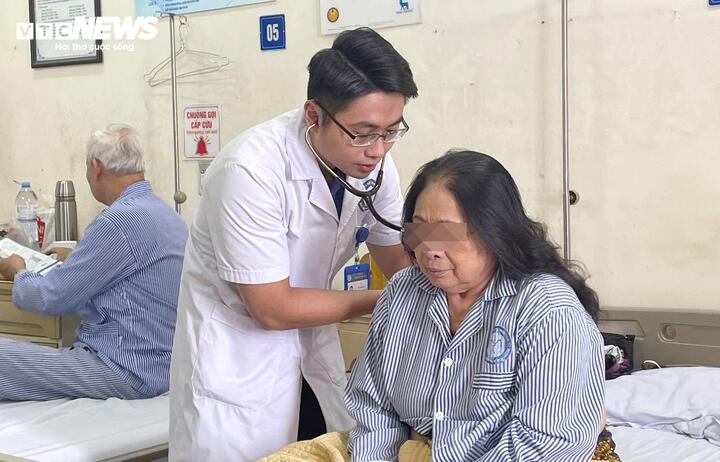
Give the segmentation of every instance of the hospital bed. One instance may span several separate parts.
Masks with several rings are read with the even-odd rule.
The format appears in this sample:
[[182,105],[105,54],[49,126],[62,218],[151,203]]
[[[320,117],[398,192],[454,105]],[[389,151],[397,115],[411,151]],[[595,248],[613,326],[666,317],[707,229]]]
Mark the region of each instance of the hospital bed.
[[[140,462],[153,461],[166,456],[168,440],[168,396],[162,396],[151,399],[131,401],[112,399],[106,401],[86,399],[71,400],[67,399],[44,402],[0,402],[0,462],[13,461],[55,461],[72,462],[95,461],[129,461]],[[78,321],[76,317],[52,317],[40,316],[18,310],[12,304],[12,284],[6,281],[0,281],[0,336],[55,347],[72,344],[74,329]]]
[[634,348],[634,360],[636,369],[648,359],[662,366],[707,366],[703,367],[673,367],[639,372],[608,381],[606,388],[606,404],[609,428],[617,445],[617,452],[623,462],[657,461],[670,462],[691,462],[720,461],[720,400],[716,399],[720,391],[720,310],[693,310],[605,307],[598,324],[602,332],[635,335]]
[[42,402],[0,402],[0,461],[52,461],[75,462],[94,461],[117,462],[123,461],[146,462],[161,460],[167,455],[168,431],[168,396],[164,395],[150,399],[132,401],[116,399],[101,400],[83,399],[65,399]]
[[716,367],[720,367],[720,310],[683,310],[667,308],[645,308],[603,307],[598,325],[602,332],[635,335],[635,364],[639,365],[646,360],[653,360],[662,365],[678,365],[687,364]]
[[[684,461],[720,461],[720,432],[718,445],[682,434],[682,421],[676,431],[659,430],[646,422],[633,422],[632,412],[651,414],[654,410],[632,408],[626,397],[644,394],[643,383],[657,387],[650,391],[671,395],[671,403],[658,401],[665,412],[676,402],[679,409],[684,409],[683,399],[696,406],[706,397],[708,401],[717,401],[717,388],[712,394],[708,387],[720,386],[718,381],[692,380],[706,370],[718,377],[720,373],[720,312],[713,311],[609,307],[604,309],[599,325],[602,331],[635,335],[634,354],[636,366],[648,358],[662,365],[691,364],[713,368],[674,369],[684,375],[683,388],[658,390],[658,381],[653,379],[650,371],[619,378],[608,382],[608,405],[610,429],[618,446],[617,451],[624,462],[660,460],[665,462]],[[42,402],[0,403],[0,461],[24,460],[39,461],[151,461],[163,458],[167,453],[168,429],[168,396],[161,396],[147,400],[126,401],[117,399],[103,401],[84,399]],[[715,416],[720,426],[720,409]]]

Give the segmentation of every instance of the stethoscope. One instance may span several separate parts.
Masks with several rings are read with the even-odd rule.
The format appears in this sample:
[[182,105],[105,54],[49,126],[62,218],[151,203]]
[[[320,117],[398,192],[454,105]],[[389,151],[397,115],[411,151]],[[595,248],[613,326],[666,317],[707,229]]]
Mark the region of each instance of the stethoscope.
[[374,186],[370,189],[364,191],[357,189],[351,185],[344,179],[338,175],[334,170],[329,167],[317,153],[311,143],[309,136],[310,131],[316,124],[314,123],[305,130],[305,139],[306,143],[318,161],[334,178],[338,180],[345,190],[358,197],[365,203],[369,210],[376,220],[391,229],[402,232],[402,227],[391,223],[378,214],[374,206],[372,198],[378,191],[381,185],[384,172],[385,155],[383,156]]

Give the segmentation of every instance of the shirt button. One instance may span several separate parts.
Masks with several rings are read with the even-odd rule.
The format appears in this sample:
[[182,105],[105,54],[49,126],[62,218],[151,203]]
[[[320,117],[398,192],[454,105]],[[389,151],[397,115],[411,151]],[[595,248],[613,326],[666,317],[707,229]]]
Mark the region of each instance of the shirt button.
[[448,367],[452,366],[454,363],[454,362],[451,358],[447,357],[443,360],[443,364]]
[[439,411],[434,414],[434,418],[439,421],[440,421],[444,420],[444,413],[440,411]]

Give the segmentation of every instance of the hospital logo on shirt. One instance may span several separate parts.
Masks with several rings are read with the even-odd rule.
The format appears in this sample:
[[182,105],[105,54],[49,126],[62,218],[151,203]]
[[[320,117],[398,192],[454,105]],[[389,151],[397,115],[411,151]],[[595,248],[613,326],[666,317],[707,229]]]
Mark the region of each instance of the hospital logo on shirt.
[[507,330],[499,326],[495,326],[493,329],[488,342],[486,352],[486,361],[492,364],[496,364],[503,361],[509,357],[512,350],[512,340]]

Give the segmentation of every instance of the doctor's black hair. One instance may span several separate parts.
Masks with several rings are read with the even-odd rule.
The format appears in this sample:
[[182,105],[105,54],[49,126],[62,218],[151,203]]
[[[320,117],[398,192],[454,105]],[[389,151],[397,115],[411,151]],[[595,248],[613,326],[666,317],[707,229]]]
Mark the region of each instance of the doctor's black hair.
[[403,222],[412,222],[418,197],[431,184],[441,184],[451,193],[464,215],[471,233],[496,260],[499,267],[507,278],[518,281],[535,274],[546,273],[559,277],[571,287],[586,310],[596,322],[599,311],[599,302],[596,292],[586,284],[586,274],[578,262],[565,262],[558,253],[558,246],[548,239],[546,226],[528,217],[522,204],[520,193],[510,173],[495,159],[489,155],[472,151],[449,151],[444,155],[422,166],[416,175],[406,196],[403,211]]
[[371,28],[359,28],[354,30],[344,31],[335,39],[331,48],[323,49],[315,54],[308,65],[309,77],[307,93],[308,100],[316,100],[332,113],[340,112],[348,106],[354,99],[378,91],[403,94],[405,101],[418,96],[418,91],[409,64],[394,48],[391,44]]

